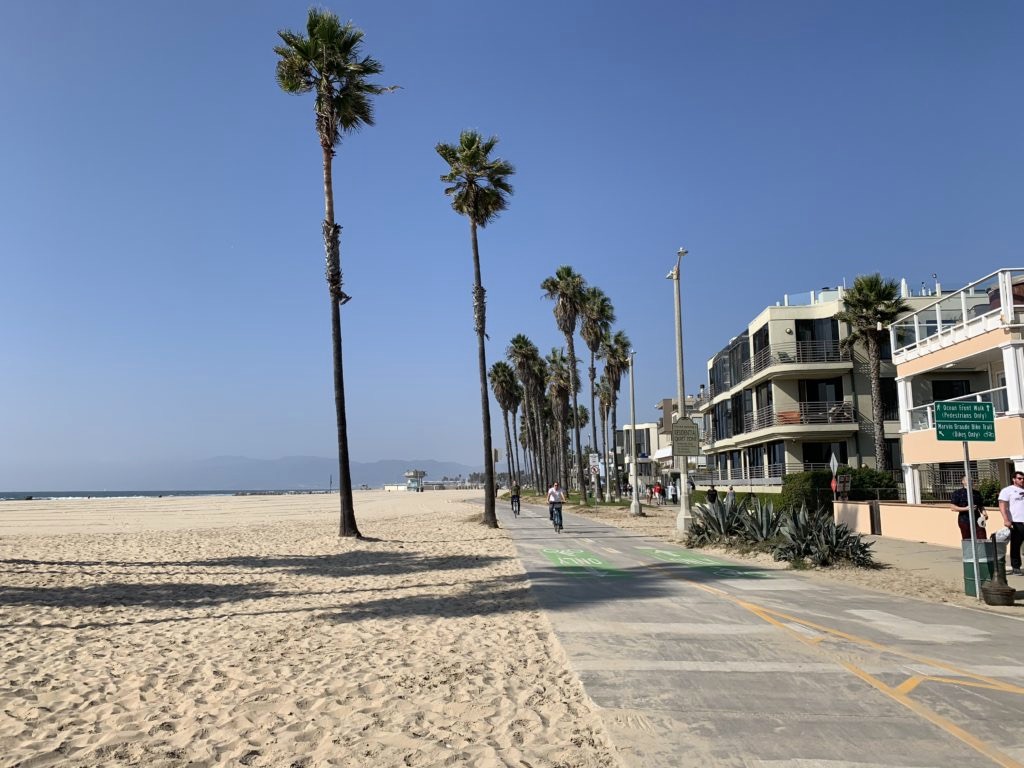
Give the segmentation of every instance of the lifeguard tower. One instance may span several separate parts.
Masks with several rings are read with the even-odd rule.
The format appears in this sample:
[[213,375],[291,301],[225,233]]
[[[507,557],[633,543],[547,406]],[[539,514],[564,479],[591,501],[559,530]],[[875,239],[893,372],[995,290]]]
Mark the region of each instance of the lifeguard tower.
[[423,478],[425,478],[427,473],[422,470],[414,470],[405,471],[404,476],[406,479],[406,490],[412,492],[420,492],[424,490],[423,483]]

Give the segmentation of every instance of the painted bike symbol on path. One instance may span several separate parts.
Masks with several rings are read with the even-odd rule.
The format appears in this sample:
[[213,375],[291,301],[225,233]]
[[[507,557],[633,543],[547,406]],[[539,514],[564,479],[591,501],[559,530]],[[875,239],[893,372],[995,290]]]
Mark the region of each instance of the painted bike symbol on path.
[[601,577],[610,576],[623,576],[627,573],[620,570],[604,559],[592,552],[583,549],[569,548],[542,548],[541,553],[554,565],[577,575],[587,573]]

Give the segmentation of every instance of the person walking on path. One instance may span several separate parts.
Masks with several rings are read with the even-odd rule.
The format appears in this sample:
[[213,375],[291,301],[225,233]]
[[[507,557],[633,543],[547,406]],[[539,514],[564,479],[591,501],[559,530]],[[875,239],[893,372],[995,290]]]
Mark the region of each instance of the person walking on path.
[[708,503],[715,503],[718,497],[718,492],[715,488],[714,484],[712,482],[706,494],[706,498]]
[[548,490],[547,495],[547,500],[549,504],[549,520],[553,520],[554,516],[554,504],[565,502],[565,495],[561,489],[558,481],[555,481]]
[[979,491],[971,487],[971,479],[965,475],[962,479],[963,487],[954,491],[951,497],[951,510],[958,512],[957,521],[963,540],[971,539],[970,526],[970,508],[968,504],[968,493],[971,493],[976,521],[976,538],[980,541],[986,539],[986,532],[983,522],[988,519],[984,509],[982,497]]
[[726,505],[732,506],[735,505],[736,495],[732,485],[729,485],[726,495],[725,500]]
[[1012,477],[1012,484],[1002,489],[999,495],[999,507],[1006,527],[1011,528],[1010,546],[1011,574],[1016,575],[1023,575],[1021,557],[1021,546],[1024,541],[1024,472],[1015,471]]

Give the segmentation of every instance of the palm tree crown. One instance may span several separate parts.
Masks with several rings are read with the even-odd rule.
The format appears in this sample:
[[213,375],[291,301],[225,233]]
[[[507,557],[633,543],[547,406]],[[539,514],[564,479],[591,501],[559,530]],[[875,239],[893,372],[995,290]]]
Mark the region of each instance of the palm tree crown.
[[312,8],[308,14],[306,36],[287,30],[281,30],[278,34],[284,44],[273,48],[279,57],[276,67],[277,83],[288,93],[316,92],[315,114],[317,131],[324,149],[336,147],[343,133],[374,123],[371,97],[393,89],[368,82],[367,78],[382,73],[383,66],[370,56],[362,56],[360,50],[364,33],[349,23],[343,25],[334,13]]
[[844,348],[851,349],[858,343],[863,343],[866,349],[872,401],[872,420],[876,468],[883,470],[889,468],[885,453],[884,420],[881,390],[881,351],[888,334],[887,327],[910,308],[899,295],[899,287],[896,281],[883,279],[879,273],[857,276],[851,289],[845,292],[843,297],[844,309],[836,314],[837,320],[848,323],[851,331],[841,342]]
[[511,164],[500,158],[489,158],[498,141],[496,136],[485,139],[476,131],[466,130],[461,133],[458,145],[438,143],[435,150],[450,167],[449,172],[441,176],[441,181],[446,183],[445,194],[452,197],[452,207],[458,213],[466,216],[477,226],[484,227],[508,206],[507,199],[514,191],[507,178],[516,172]]

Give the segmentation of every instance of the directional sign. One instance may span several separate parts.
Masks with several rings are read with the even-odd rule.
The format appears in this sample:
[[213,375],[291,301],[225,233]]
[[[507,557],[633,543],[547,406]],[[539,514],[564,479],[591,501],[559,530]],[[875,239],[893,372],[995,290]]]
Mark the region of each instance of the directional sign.
[[672,425],[672,456],[695,456],[699,454],[699,431],[697,425],[688,418],[681,418]]
[[949,401],[944,402],[934,402],[937,439],[941,441],[995,441],[994,412],[992,403],[980,402]]

